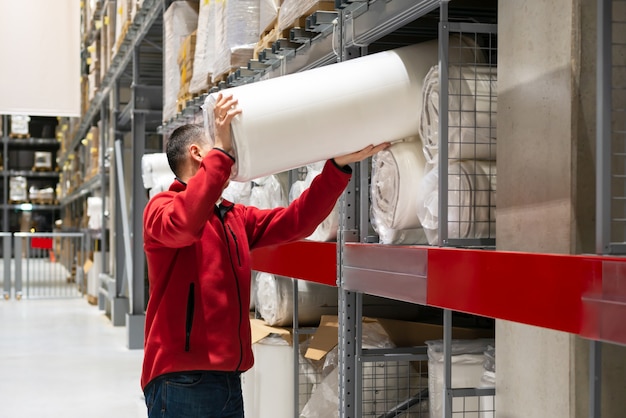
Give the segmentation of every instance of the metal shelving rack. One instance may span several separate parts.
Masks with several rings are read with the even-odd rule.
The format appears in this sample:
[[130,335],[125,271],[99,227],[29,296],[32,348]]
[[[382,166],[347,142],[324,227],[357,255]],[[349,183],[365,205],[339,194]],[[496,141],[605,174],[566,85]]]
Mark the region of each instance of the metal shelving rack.
[[51,179],[55,185],[58,181],[59,175],[59,171],[39,171],[19,169],[9,169],[7,163],[10,150],[49,151],[54,155],[59,146],[58,141],[54,138],[26,138],[14,139],[9,137],[8,126],[9,117],[3,114],[2,132],[0,132],[2,140],[2,154],[3,158],[2,181],[2,202],[0,205],[2,212],[2,231],[6,232],[10,230],[9,211],[14,210],[27,210],[37,212],[47,212],[52,211],[52,216],[59,211],[60,205],[55,203],[47,204],[18,204],[9,202],[9,178],[13,176],[20,176],[37,179]]
[[[59,165],[63,165],[77,149],[90,128],[99,121],[100,127],[99,149],[102,156],[97,174],[60,200],[62,210],[77,214],[81,212],[83,200],[90,196],[100,196],[103,200],[102,218],[104,222],[102,231],[90,231],[93,241],[98,240],[101,244],[103,272],[100,276],[100,286],[97,305],[106,312],[115,326],[126,325],[128,329],[128,347],[134,349],[143,348],[145,293],[141,217],[146,200],[141,179],[141,156],[148,150],[161,147],[156,131],[161,121],[162,99],[162,21],[163,7],[170,2],[159,0],[145,0],[130,23],[104,76],[65,152],[58,157]],[[84,37],[85,47],[95,40],[97,35],[95,20],[101,19],[104,8],[100,1],[89,31]],[[131,171],[124,176],[124,168]],[[110,263],[106,258],[110,251]],[[108,210],[109,203],[115,206]]]

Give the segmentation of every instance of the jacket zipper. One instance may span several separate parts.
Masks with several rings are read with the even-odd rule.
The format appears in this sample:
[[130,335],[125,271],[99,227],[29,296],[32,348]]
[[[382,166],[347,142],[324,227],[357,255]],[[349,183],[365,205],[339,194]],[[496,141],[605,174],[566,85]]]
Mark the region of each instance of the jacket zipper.
[[239,250],[238,243],[236,236],[230,226],[227,225],[229,231],[234,241],[236,249],[236,251],[238,262],[239,267],[241,267],[241,261],[240,254]]
[[[218,208],[219,218],[222,224],[228,250],[231,267],[234,275],[237,293],[238,301],[239,312],[238,331],[240,352],[240,356],[236,371],[239,371],[241,364],[243,360],[243,343],[241,337],[242,314],[242,310],[241,293],[239,283],[237,279],[237,273],[233,261],[232,254],[228,240],[228,236],[227,227],[221,213]],[[237,248],[237,254],[239,259],[239,252],[236,237],[229,225],[228,228],[231,232],[232,236]]]
[[189,290],[187,303],[186,322],[185,330],[186,334],[185,341],[185,351],[188,352],[190,351],[190,337],[193,321],[194,316],[195,300],[195,286],[193,282],[189,286]]

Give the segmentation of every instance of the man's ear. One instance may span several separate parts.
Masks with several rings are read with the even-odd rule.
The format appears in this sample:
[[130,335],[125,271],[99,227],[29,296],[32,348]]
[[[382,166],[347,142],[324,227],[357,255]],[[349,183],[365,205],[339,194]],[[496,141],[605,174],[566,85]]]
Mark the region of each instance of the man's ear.
[[190,153],[192,157],[193,158],[201,162],[202,160],[201,150],[199,146],[196,144],[191,144],[189,148]]

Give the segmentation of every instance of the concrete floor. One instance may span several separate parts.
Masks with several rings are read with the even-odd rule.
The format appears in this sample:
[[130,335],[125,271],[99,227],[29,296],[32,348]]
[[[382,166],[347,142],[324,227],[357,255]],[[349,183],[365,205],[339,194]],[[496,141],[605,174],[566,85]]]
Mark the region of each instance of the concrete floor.
[[56,417],[73,418],[85,418],[114,417],[125,418],[146,417],[146,410],[139,382],[143,350],[127,350],[126,345],[126,327],[113,327],[104,313],[81,298],[51,300],[0,300],[0,418]]

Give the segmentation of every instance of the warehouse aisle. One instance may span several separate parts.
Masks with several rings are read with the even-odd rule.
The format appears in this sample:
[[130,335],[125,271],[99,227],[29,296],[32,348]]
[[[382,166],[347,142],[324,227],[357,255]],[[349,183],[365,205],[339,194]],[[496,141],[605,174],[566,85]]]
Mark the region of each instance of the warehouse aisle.
[[146,416],[139,380],[143,350],[127,350],[126,345],[126,327],[113,327],[103,313],[83,299],[5,301],[0,299],[0,418],[56,417],[73,418],[95,418],[106,417],[133,418]]

